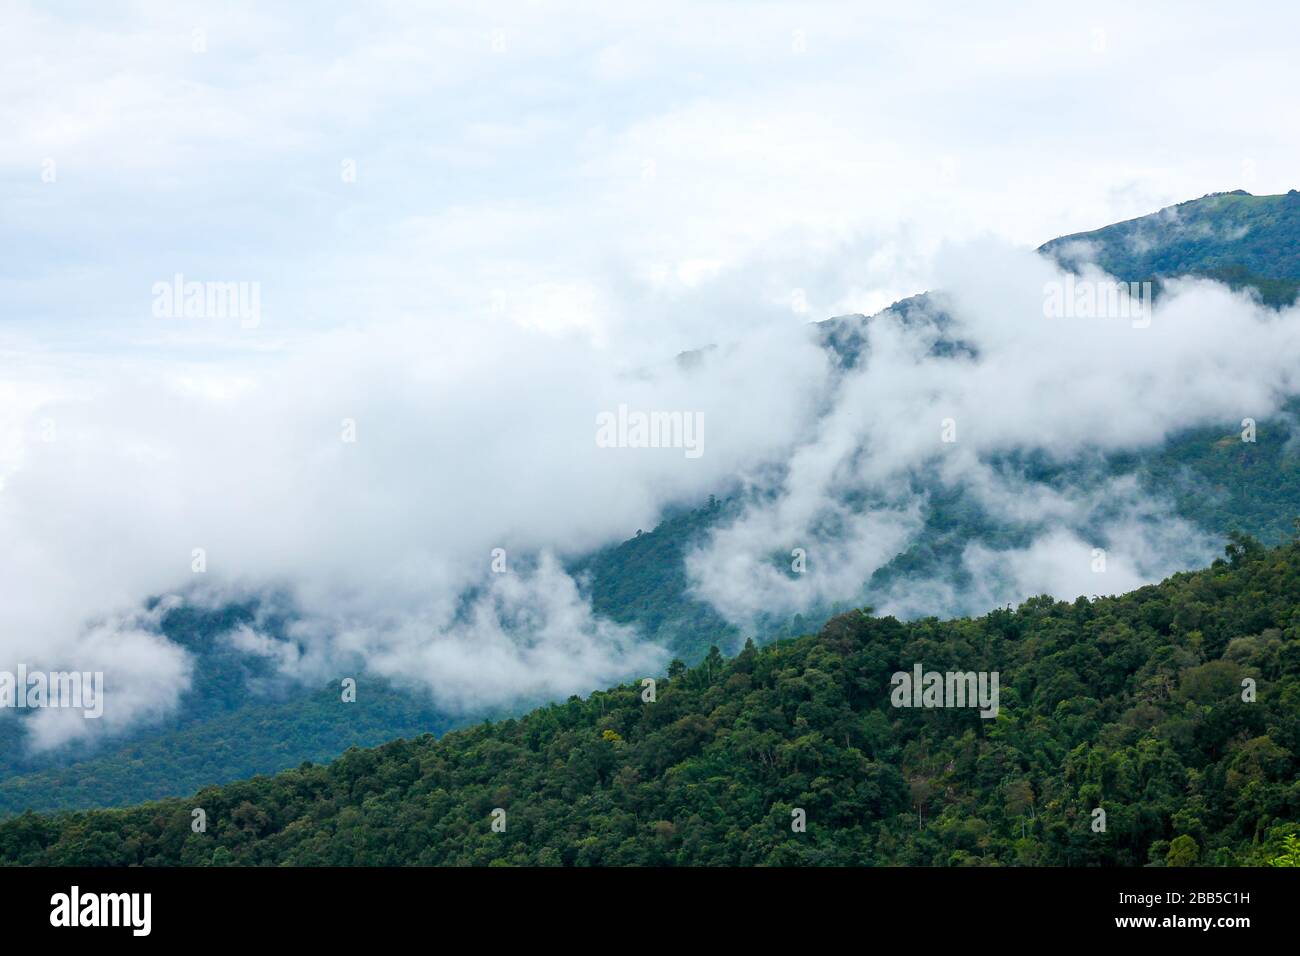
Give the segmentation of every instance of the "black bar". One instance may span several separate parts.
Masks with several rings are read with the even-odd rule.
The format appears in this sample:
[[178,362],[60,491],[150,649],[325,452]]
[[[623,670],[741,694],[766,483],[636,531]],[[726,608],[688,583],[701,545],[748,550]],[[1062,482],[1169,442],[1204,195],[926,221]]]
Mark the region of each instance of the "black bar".
[[[0,897],[7,941],[37,935],[52,942],[76,932],[80,941],[113,937],[134,942],[132,927],[53,927],[53,897],[77,887],[80,898],[99,893],[150,893],[149,939],[171,942],[250,942],[270,939],[375,942],[375,934],[471,932],[499,937],[510,933],[579,933],[588,945],[621,946],[629,931],[659,932],[665,924],[693,922],[709,913],[738,938],[767,935],[775,921],[793,931],[834,923],[859,938],[894,938],[922,943],[1016,939],[1021,932],[1048,932],[1043,941],[1133,938],[1137,941],[1186,940],[1193,936],[1228,944],[1261,932],[1271,937],[1294,929],[1294,901],[1300,886],[1295,869],[630,869],[608,870],[478,869],[88,869],[13,869],[0,869]],[[1160,925],[1162,920],[1246,918],[1248,925],[1199,927]],[[1117,926],[1124,918],[1155,918],[1155,926]],[[592,934],[602,929],[613,934],[602,944]]]

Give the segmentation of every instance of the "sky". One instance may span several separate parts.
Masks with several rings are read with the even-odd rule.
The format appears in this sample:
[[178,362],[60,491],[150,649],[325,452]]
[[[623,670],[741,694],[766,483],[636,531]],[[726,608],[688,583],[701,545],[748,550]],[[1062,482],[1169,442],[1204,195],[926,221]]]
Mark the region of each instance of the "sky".
[[[1049,528],[1022,555],[965,557],[997,586],[961,599],[976,606],[1078,583],[1093,545],[1072,532],[1096,507],[1083,489],[1054,498],[999,484],[980,456],[1027,442],[1066,456],[1089,446],[1136,448],[1194,423],[1274,412],[1300,352],[1293,334],[1218,287],[1188,283],[1144,338],[1041,324],[1041,284],[1055,273],[1030,251],[1041,242],[1224,189],[1276,194],[1295,187],[1295,6],[1237,4],[1228,30],[1221,9],[1199,4],[819,4],[661,3],[639,13],[608,4],[252,4],[0,2],[0,532],[0,661],[112,669],[121,692],[103,725],[120,729],[169,713],[190,682],[190,663],[141,608],[143,598],[201,587],[211,602],[269,585],[288,589],[305,609],[294,654],[251,631],[230,638],[310,681],[354,665],[421,683],[449,710],[582,691],[665,664],[667,650],[591,613],[562,560],[654,525],[661,510],[739,482],[774,494],[691,559],[696,591],[734,620],[843,595],[916,531],[918,501],[884,495],[909,468],[933,465],[933,418],[984,422],[943,467],[1000,507],[1020,507]],[[909,294],[943,287],[988,360],[955,376],[926,359],[924,334],[881,328],[878,359],[860,375],[838,379],[805,327],[830,315],[874,312]],[[783,595],[758,565],[761,555],[808,537],[845,489],[875,495],[881,506],[852,519],[842,561],[809,592]],[[670,448],[606,455],[592,441],[593,416],[621,405],[701,413],[705,453],[693,460]],[[1132,540],[1135,517],[1162,514],[1131,488],[1113,488],[1116,590],[1188,565],[1209,547],[1186,530],[1177,540]],[[256,289],[256,307],[243,316],[189,315],[159,298],[176,278]],[[538,559],[534,571],[494,578],[468,618],[457,607],[497,547]],[[32,722],[37,746],[55,746],[89,730],[56,714]],[[897,603],[908,614],[955,607],[937,582]],[[1052,387],[1072,377],[1099,399],[1083,405]],[[679,352],[712,345],[693,372],[672,361]],[[890,449],[860,469],[861,448]]]
[[[605,344],[680,350],[763,321],[791,321],[793,290],[801,289],[811,317],[876,309],[931,285],[937,245],[989,233],[1022,245],[1136,216],[1216,190],[1287,191],[1300,133],[1287,119],[1299,75],[1290,38],[1300,16],[1290,3],[1234,5],[1232,22],[1268,28],[1226,32],[1222,7],[1209,4],[868,4],[661,3],[639,13],[614,4],[369,3],[363,16],[354,4],[48,3],[0,5],[0,171],[4,263],[0,286],[4,331],[52,348],[175,348],[200,361],[226,349],[265,351],[321,328],[405,314],[431,326],[500,320],[553,331],[581,328]],[[151,284],[177,272],[202,279],[260,281],[264,321],[257,331],[160,327],[149,312]]]

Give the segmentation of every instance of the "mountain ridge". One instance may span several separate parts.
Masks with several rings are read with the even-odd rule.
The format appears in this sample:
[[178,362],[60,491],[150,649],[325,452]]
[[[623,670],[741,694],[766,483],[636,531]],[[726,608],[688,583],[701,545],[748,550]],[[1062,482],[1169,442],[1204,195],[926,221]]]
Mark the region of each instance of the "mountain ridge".
[[[180,718],[184,726],[161,732],[149,727],[81,760],[59,755],[43,767],[18,760],[18,720],[0,720],[0,736],[10,752],[0,751],[0,816],[28,808],[51,809],[88,802],[119,804],[156,796],[169,782],[175,791],[295,765],[303,759],[319,759],[343,743],[373,744],[426,727],[442,729],[472,718],[447,718],[423,702],[382,687],[376,690],[394,708],[380,720],[350,728],[336,720],[322,723],[314,738],[309,723],[297,722],[288,741],[262,730],[246,740],[248,760],[234,764],[196,756],[195,749],[218,747],[266,723],[277,707],[282,721],[284,701],[245,701],[246,661],[204,658],[204,683]],[[1221,439],[1236,427],[1228,422],[1194,430],[1149,453],[1117,456],[1106,466],[1139,474],[1149,489],[1174,490],[1179,515],[1220,536],[1241,529],[1274,544],[1285,537],[1290,516],[1300,511],[1300,469],[1293,449],[1300,441],[1300,407],[1260,426],[1278,439],[1252,447],[1222,447]],[[704,658],[710,646],[737,647],[747,634],[688,592],[683,555],[739,506],[734,497],[720,488],[712,502],[675,510],[650,531],[573,560],[567,570],[589,582],[583,587],[596,612],[642,630],[646,639],[663,641],[680,659],[693,664]],[[1092,237],[1120,278],[1134,280],[1150,275],[1151,259],[1125,253],[1134,222],[1168,226],[1174,209],[1182,226],[1231,206],[1234,224],[1259,219],[1286,233],[1285,248],[1300,248],[1300,193],[1292,192],[1257,198],[1239,191],[1212,194],[1135,219],[1052,240],[1039,249],[1050,255],[1059,244]],[[927,534],[877,573],[876,585],[949,565],[973,532],[1013,541],[1012,531],[991,526],[958,495],[937,495]],[[1282,304],[1288,289],[1300,288],[1300,258],[1286,254],[1262,264],[1271,275],[1256,275],[1257,260],[1234,255],[1233,229],[1221,229],[1207,237],[1180,238],[1179,262],[1196,252],[1204,272],[1238,269],[1226,282],[1267,290],[1260,295],[1271,304]],[[849,368],[859,359],[870,317],[848,316],[816,323],[822,342]],[[837,610],[831,605],[797,617],[767,620],[751,635],[767,641],[813,629]],[[329,690],[304,686],[292,696],[308,713],[330,697]],[[895,302],[886,312],[922,314],[928,310],[927,293]],[[151,776],[131,771],[145,751],[159,767]],[[76,777],[79,784],[71,789],[60,783]],[[192,622],[183,626],[201,629],[210,625]]]

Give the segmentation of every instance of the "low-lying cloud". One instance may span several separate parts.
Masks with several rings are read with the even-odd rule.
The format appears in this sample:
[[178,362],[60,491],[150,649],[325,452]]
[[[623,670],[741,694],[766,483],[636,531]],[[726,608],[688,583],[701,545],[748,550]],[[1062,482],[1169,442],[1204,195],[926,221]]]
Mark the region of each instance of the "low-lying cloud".
[[[835,383],[829,411],[800,442],[778,482],[755,490],[742,514],[687,558],[695,593],[740,626],[753,626],[757,617],[824,610],[836,601],[871,601],[879,610],[906,615],[971,613],[1045,592],[1062,598],[1122,592],[1209,559],[1217,545],[1210,536],[1172,514],[1166,501],[1151,498],[1131,475],[1120,478],[1099,473],[1095,465],[1106,453],[1150,447],[1189,427],[1214,423],[1230,431],[1246,418],[1264,420],[1300,388],[1300,325],[1294,308],[1279,313],[1211,281],[1171,280],[1146,325],[1119,315],[1055,318],[1044,315],[1045,292],[1066,280],[1053,261],[994,241],[949,248],[938,260],[944,292],[930,296],[930,315],[885,313],[863,323],[867,343],[862,360]],[[867,581],[917,537],[935,489],[958,489],[991,520],[1019,531],[1029,544],[996,547],[976,539],[966,544],[958,566],[928,580],[914,575],[873,591]],[[1065,484],[1032,480],[1012,462],[1036,455],[1067,467]],[[797,547],[806,553],[805,568],[793,574],[788,554]],[[1089,266],[1078,281],[1111,281]],[[935,347],[944,341],[964,343],[957,351]]]
[[[16,352],[0,479],[1,579],[9,585],[0,613],[0,659],[36,668],[105,669],[108,697],[102,721],[45,723],[33,742],[46,747],[81,733],[111,733],[166,713],[189,685],[189,654],[138,623],[148,597],[167,594],[210,606],[250,593],[286,594],[297,615],[285,642],[253,627],[237,631],[230,640],[303,680],[337,679],[363,670],[427,689],[438,704],[458,713],[565,695],[663,668],[667,652],[626,627],[594,617],[561,561],[653,526],[665,505],[696,500],[768,461],[782,459],[817,407],[828,361],[801,322],[769,327],[686,360],[602,350],[581,336],[522,329],[508,322],[451,326],[396,320],[319,336],[285,352],[200,363],[165,356],[123,364],[107,355],[54,360],[34,351]],[[697,457],[672,448],[600,447],[598,421],[620,407],[688,413],[708,426]]]
[[[841,369],[798,316],[758,324],[750,333],[680,360],[508,321],[433,324],[403,318],[301,338],[290,347],[202,362],[160,351],[157,360],[58,355],[13,345],[0,474],[0,578],[12,585],[0,611],[0,660],[48,669],[106,670],[108,699],[100,722],[44,714],[31,723],[33,745],[47,748],[88,733],[112,733],[168,715],[189,685],[193,659],[159,634],[149,596],[217,605],[236,594],[286,594],[296,612],[285,639],[249,625],[227,638],[304,682],[371,673],[429,693],[441,708],[466,713],[575,693],[662,668],[670,651],[632,629],[595,616],[563,562],[655,524],[664,507],[739,488],[745,506],[686,560],[692,591],[738,625],[868,597],[880,610],[909,616],[973,611],[1047,591],[1061,597],[1122,591],[1207,558],[1215,543],[1126,478],[1085,479],[1088,468],[1071,465],[1072,484],[1033,482],[1009,461],[1028,453],[1077,464],[1117,450],[1147,447],[1188,426],[1270,416],[1297,387],[1300,323],[1208,281],[1171,281],[1147,328],[1104,318],[1045,318],[1042,289],[1063,275],[1043,257],[994,242],[950,248],[939,259],[947,324],[883,314],[864,324],[867,345],[856,367]],[[1024,532],[1016,545],[967,541],[955,577],[905,578],[868,594],[871,576],[923,537],[933,493],[958,488],[991,519]],[[698,414],[708,438],[698,458],[673,448],[601,447],[597,424],[621,407]],[[806,553],[806,569],[791,571],[795,548]],[[1093,570],[1097,548],[1106,552],[1104,575]]]

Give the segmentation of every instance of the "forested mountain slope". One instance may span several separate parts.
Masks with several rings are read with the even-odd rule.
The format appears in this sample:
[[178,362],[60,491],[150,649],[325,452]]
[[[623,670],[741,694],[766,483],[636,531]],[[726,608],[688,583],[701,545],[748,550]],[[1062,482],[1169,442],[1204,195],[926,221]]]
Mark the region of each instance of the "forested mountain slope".
[[[1042,597],[974,619],[899,621],[856,610],[833,619],[817,634],[744,651],[728,662],[715,650],[695,669],[674,668],[651,702],[635,684],[540,709],[522,717],[346,754],[334,763],[202,790],[191,799],[46,817],[27,814],[0,824],[0,861],[11,864],[720,864],[1121,865],[1260,864],[1282,859],[1300,824],[1300,543],[1269,549],[1239,536],[1215,565],[1115,598],[1063,602]],[[920,665],[926,670],[999,672],[1001,709],[994,720],[967,708],[911,709],[891,705],[891,675]],[[206,812],[206,833],[190,827],[197,808]],[[806,813],[806,833],[791,830],[795,810]]]

